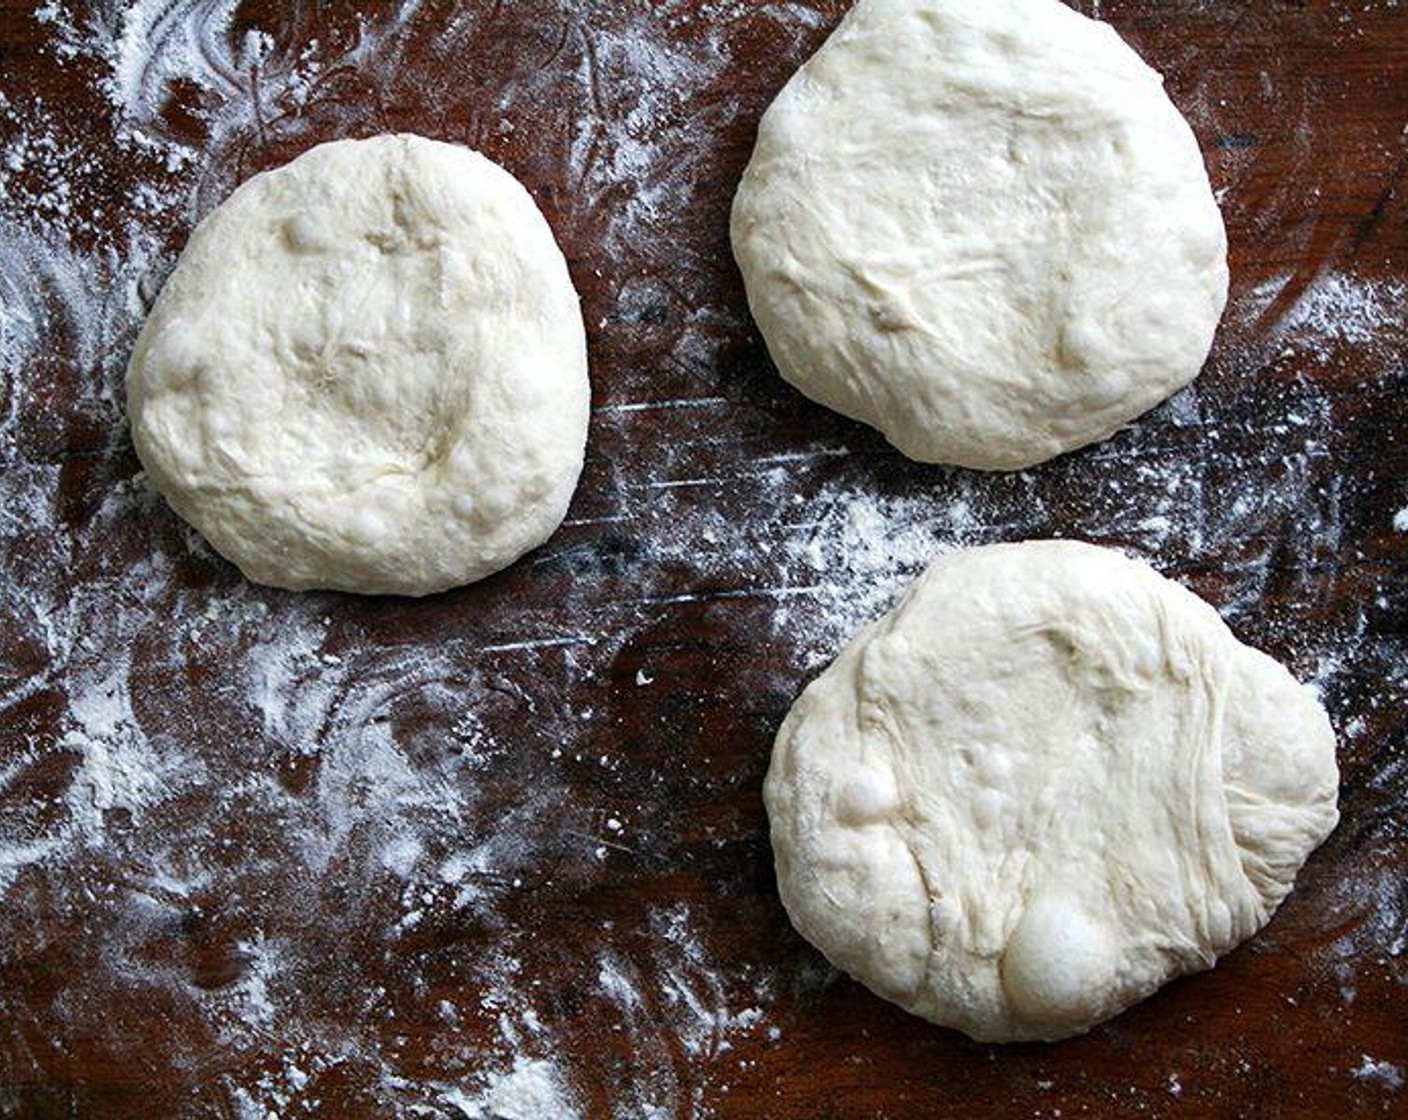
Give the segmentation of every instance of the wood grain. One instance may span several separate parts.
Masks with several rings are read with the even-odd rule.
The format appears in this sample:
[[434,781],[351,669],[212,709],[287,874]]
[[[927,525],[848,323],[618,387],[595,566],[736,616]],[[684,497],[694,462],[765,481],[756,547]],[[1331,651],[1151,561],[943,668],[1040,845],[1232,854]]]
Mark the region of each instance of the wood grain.
[[[106,843],[59,866],[28,868],[0,900],[0,1116],[238,1116],[289,1056],[358,1042],[280,1104],[283,1116],[459,1115],[443,1087],[472,1081],[503,1041],[478,962],[510,945],[544,1034],[588,1114],[819,1117],[1408,1115],[1408,1094],[1354,1074],[1366,1056],[1407,1067],[1408,796],[1408,560],[1392,517],[1408,500],[1408,365],[1402,321],[1361,334],[1325,328],[1323,355],[1288,345],[1298,308],[1331,275],[1387,290],[1408,278],[1408,8],[1389,3],[1121,1],[1075,5],[1112,22],[1160,71],[1197,132],[1227,216],[1233,251],[1233,303],[1188,424],[1167,406],[1109,443],[1021,475],[977,478],[907,463],[872,433],[812,406],[779,382],[751,325],[727,241],[727,210],[765,104],[840,18],[844,3],[526,3],[409,4],[404,25],[380,35],[376,67],[346,52],[396,16],[386,5],[240,3],[224,37],[266,30],[277,61],[316,39],[343,64],[326,68],[303,104],[275,102],[212,141],[208,91],[174,82],[164,127],[216,153],[192,173],[190,204],[160,221],[168,258],[232,184],[326,139],[404,129],[474,145],[515,172],[538,199],[567,253],[590,331],[595,409],[587,469],[568,524],[548,546],[488,583],[421,603],[317,596],[315,609],[243,585],[235,571],[194,547],[165,507],[111,521],[102,513],[113,488],[138,475],[116,396],[88,390],[119,375],[139,314],[86,354],[55,290],[43,349],[5,391],[18,411],[4,449],[6,470],[57,470],[55,521],[69,551],[54,569],[51,533],[14,534],[4,557],[15,587],[50,578],[73,601],[156,552],[172,564],[148,628],[132,641],[133,705],[149,737],[196,751],[210,778],[140,821],[108,820]],[[1343,821],[1269,928],[1210,973],[1181,981],[1087,1037],[1054,1046],[983,1047],[910,1018],[836,974],[791,930],[776,898],[759,789],[775,726],[836,637],[804,610],[779,620],[779,602],[809,586],[806,566],[782,557],[791,522],[841,491],[899,503],[940,492],[978,496],[977,541],[1065,534],[1133,548],[1219,606],[1240,635],[1311,677],[1330,653],[1346,655],[1325,686],[1341,741]],[[216,601],[328,615],[327,653],[369,668],[340,701],[380,688],[382,718],[413,769],[432,774],[449,765],[444,706],[420,685],[376,678],[368,651],[462,648],[465,674],[435,687],[473,700],[501,742],[475,774],[481,814],[466,831],[525,830],[533,844],[492,912],[432,904],[416,926],[388,934],[405,909],[398,884],[355,874],[357,835],[328,867],[305,867],[282,819],[238,792],[249,775],[268,775],[294,800],[313,796],[328,764],[310,744],[268,734],[231,667],[248,649],[196,642],[174,624]],[[102,59],[63,56],[30,5],[0,7],[0,91],[23,112],[49,112],[87,156],[72,243],[85,252],[120,226],[151,166],[117,145]],[[57,682],[0,711],[0,770],[24,757],[24,778],[0,789],[0,829],[62,830],[61,801],[78,763],[62,747],[68,698]],[[250,944],[283,944],[293,960],[273,998],[298,1007],[299,1032],[229,1038],[217,1009],[248,973]],[[200,887],[137,929],[130,901],[151,887],[154,831],[207,870]],[[1139,527],[1167,463],[1205,464],[1176,532],[1154,545]],[[0,614],[6,684],[51,673],[52,656],[12,612]],[[703,1040],[680,1033],[677,1002],[693,992],[734,1013],[759,1005],[759,1022]],[[688,97],[670,95],[671,70],[634,67],[607,46],[661,41],[694,67]],[[624,962],[643,994],[633,1020],[602,992],[601,956]],[[551,762],[548,713],[584,712],[565,758]],[[588,676],[560,644],[525,651],[519,642],[580,640],[611,655]],[[626,838],[595,856],[605,806],[629,808]],[[684,913],[700,958],[669,949],[668,915]],[[633,175],[624,139],[653,144],[649,184]],[[676,539],[679,525],[715,524],[725,544]],[[652,102],[644,136],[631,134],[645,85]],[[1280,430],[1280,418],[1308,410],[1317,426]],[[1271,498],[1247,510],[1248,476]],[[557,805],[524,800],[544,787]],[[650,220],[620,217],[651,203]]]

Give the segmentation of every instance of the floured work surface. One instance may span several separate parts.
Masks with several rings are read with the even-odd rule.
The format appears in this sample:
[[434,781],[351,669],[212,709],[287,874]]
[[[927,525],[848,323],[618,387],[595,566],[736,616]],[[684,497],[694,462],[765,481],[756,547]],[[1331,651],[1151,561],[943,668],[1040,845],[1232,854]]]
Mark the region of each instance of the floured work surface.
[[[1408,458],[1401,434],[1408,399],[1407,11],[1387,4],[1078,4],[1112,22],[1160,70],[1202,142],[1233,240],[1233,299],[1209,368],[1194,386],[1110,442],[1022,474],[990,477],[908,464],[877,435],[807,403],[778,380],[749,324],[727,241],[727,209],[763,107],[841,16],[841,2],[403,5],[360,20],[339,5],[140,2],[122,19],[60,1],[0,14],[0,457],[0,605],[0,1115],[691,1116],[1170,1114],[1182,1108],[1248,1116],[1382,1114],[1408,1108],[1405,1015]],[[1340,733],[1344,819],[1269,929],[1208,974],[1181,981],[1088,1037],[1053,1047],[986,1048],[913,1020],[836,975],[788,928],[773,883],[759,789],[775,727],[804,682],[941,549],[1050,534],[1122,546],[1208,598],[1237,633],[1317,685]],[[475,145],[526,182],[567,251],[590,331],[595,399],[587,472],[565,529],[547,546],[495,580],[423,603],[280,593],[250,586],[190,534],[141,479],[122,420],[121,375],[142,314],[195,222],[244,178],[328,139],[404,129]]]

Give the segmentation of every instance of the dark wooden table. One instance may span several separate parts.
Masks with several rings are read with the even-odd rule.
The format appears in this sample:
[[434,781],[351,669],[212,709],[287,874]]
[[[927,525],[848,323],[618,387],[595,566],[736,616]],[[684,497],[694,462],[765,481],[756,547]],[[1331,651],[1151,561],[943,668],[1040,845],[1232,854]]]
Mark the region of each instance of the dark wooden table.
[[[987,476],[910,465],[872,433],[809,404],[779,382],[750,323],[727,241],[727,209],[763,106],[840,18],[841,1],[677,0],[363,4],[147,0],[133,8],[76,1],[0,8],[0,557],[0,1116],[232,1116],[1287,1116],[1408,1115],[1408,895],[1404,800],[1408,779],[1408,512],[1408,330],[1408,8],[1382,0],[1079,3],[1114,24],[1161,71],[1202,141],[1233,244],[1233,300],[1211,363],[1197,385],[1108,443],[1019,475]],[[1051,535],[1081,536],[1141,554],[1215,603],[1239,635],[1285,661],[1322,692],[1340,734],[1343,821],[1268,929],[1210,973],[1181,981],[1087,1037],[1053,1046],[983,1047],[903,1015],[836,973],[790,930],[775,894],[759,789],[774,729],[797,692],[853,631],[945,546]],[[196,220],[241,180],[322,140],[407,129],[476,146],[520,176],[542,205],[570,260],[590,333],[595,406],[587,469],[568,524],[549,545],[491,581],[422,603],[280,593],[246,585],[146,490],[125,431],[120,380],[140,316]]]

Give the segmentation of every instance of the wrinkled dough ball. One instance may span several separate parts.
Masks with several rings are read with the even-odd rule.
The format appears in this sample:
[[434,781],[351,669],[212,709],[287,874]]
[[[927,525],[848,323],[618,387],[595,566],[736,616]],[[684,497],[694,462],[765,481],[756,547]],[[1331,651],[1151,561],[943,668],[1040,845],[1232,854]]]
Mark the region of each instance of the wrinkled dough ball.
[[863,631],[796,703],[778,733],[765,789],[781,896],[796,927],[838,967],[911,1012],[984,1041],[1058,1039],[1089,1030],[1183,973],[1205,969],[1268,922],[1308,855],[1335,827],[1338,777],[1333,732],[1315,697],[1272,659],[1239,643],[1208,604],[1139,563],[1094,545],[1048,541],[974,549],[945,556],[917,581],[890,615]]
[[1049,0],[860,0],[817,54],[794,76],[766,113],[733,209],[732,238],[754,316],[781,374],[811,399],[877,428],[915,460],[985,469],[1021,469],[1106,437],[1193,379],[1208,355],[1229,286],[1224,228],[1194,136],[1151,69],[1108,27]]
[[253,581],[286,588],[425,595],[484,578],[546,540],[562,521],[581,471],[590,405],[585,336],[577,295],[550,229],[529,194],[509,173],[469,149],[407,135],[326,144],[244,184],[197,228],[141,333],[128,370],[127,391],[135,447],[153,483],[175,509]]

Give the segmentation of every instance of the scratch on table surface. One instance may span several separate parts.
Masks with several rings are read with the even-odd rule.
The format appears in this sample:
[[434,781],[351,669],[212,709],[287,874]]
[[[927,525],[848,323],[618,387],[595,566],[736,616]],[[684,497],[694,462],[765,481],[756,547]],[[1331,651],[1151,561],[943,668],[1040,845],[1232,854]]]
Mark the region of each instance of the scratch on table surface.
[[629,402],[597,406],[592,410],[596,414],[613,414],[642,412],[656,410],[692,408],[715,408],[727,406],[731,402],[725,397],[703,397],[701,398],[673,398],[651,401]]
[[637,849],[616,841],[570,829],[566,829],[562,832],[568,836],[586,841],[593,844],[614,849],[632,855],[639,855]]
[[709,486],[725,485],[734,480],[734,477],[706,477],[702,478],[671,480],[635,484],[640,488],[650,490],[675,489]]
[[594,518],[582,518],[565,520],[562,524],[563,528],[594,526],[593,525],[615,524],[634,520],[630,515],[613,515]]
[[781,453],[758,457],[753,462],[762,465],[767,465],[809,461],[817,459],[830,458],[844,458],[853,456],[855,452],[852,448],[840,447],[817,449],[797,452]]
[[[0,654],[0,900],[0,1003],[35,1046],[33,1076],[121,1094],[122,1068],[143,1070],[131,1102],[150,1113],[191,1098],[259,1117],[310,1108],[523,1114],[699,1114],[713,1107],[767,1113],[769,1052],[835,977],[791,936],[758,860],[766,856],[756,800],[767,730],[786,698],[936,556],[956,546],[1054,533],[1118,542],[1163,565],[1197,570],[1251,632],[1311,668],[1371,781],[1345,790],[1346,827],[1317,875],[1332,915],[1352,904],[1365,918],[1325,952],[1347,965],[1360,995],[1347,1018],[1338,972],[1307,988],[1304,1023],[1337,1025],[1322,1081],[1352,1111],[1404,1067],[1375,1045],[1384,928],[1402,929],[1401,869],[1376,858],[1401,781],[1372,745],[1400,731],[1405,684],[1391,626],[1402,583],[1383,550],[1408,540],[1408,491],[1389,451],[1407,293],[1392,266],[1402,238],[1369,212],[1401,165],[1401,88],[1370,80],[1401,37],[1381,5],[1336,33],[1338,11],[1271,16],[1251,5],[1234,42],[1216,4],[1189,5],[1179,20],[1128,18],[1171,50],[1203,135],[1254,133],[1274,97],[1278,144],[1209,151],[1245,253],[1224,340],[1204,385],[1107,447],[1009,478],[909,466],[876,435],[833,421],[767,379],[720,222],[764,98],[845,7],[704,0],[659,5],[393,3],[363,21],[336,5],[289,4],[277,25],[232,0],[142,0],[99,27],[74,4],[45,4],[47,40],[0,72],[6,155],[24,166],[0,201],[0,259],[9,331],[0,331],[0,550],[13,574]],[[288,595],[239,583],[168,517],[155,525],[122,428],[119,385],[143,290],[158,288],[179,234],[244,173],[327,134],[415,122],[484,142],[525,174],[589,286],[590,312],[661,306],[663,318],[594,331],[595,437],[570,533],[497,583],[425,606]],[[101,738],[116,776],[157,769],[165,786],[135,813],[92,806],[93,756],[53,745],[81,727]],[[912,1066],[902,1024],[867,1039],[884,1092],[920,1091],[967,1059],[936,1045]],[[1130,1104],[1160,1110],[1174,1068],[1188,1098],[1220,1072],[1162,1054]],[[288,114],[265,121],[271,147],[258,148],[249,90],[220,78],[265,36],[259,93]],[[118,658],[131,704],[104,733],[103,666]],[[711,695],[713,649],[751,658]],[[623,844],[599,819],[606,805],[641,821]],[[1227,68],[1198,67],[1205,34],[1227,44]],[[700,882],[729,890],[696,910],[659,901],[697,895]],[[822,1061],[841,1052],[811,1031],[796,1055]],[[1277,1058],[1275,1030],[1248,1040],[1248,1057]],[[1370,38],[1320,51],[1319,41],[1362,29]],[[1332,80],[1353,46],[1358,83]],[[0,1059],[30,1062],[21,1036]],[[157,56],[140,89],[121,83]],[[984,1110],[949,1091],[949,1111]],[[636,687],[643,666],[666,686]],[[1334,490],[1328,454],[1347,468]],[[702,488],[642,488],[670,478]],[[519,1102],[529,1080],[551,1091]]]
[[581,635],[550,638],[529,639],[522,641],[481,646],[479,652],[486,653],[515,652],[568,647],[595,644],[598,640],[597,636]]
[[679,605],[720,601],[734,601],[754,599],[769,599],[776,600],[822,594],[826,589],[817,585],[801,587],[783,587],[743,588],[712,592],[689,593],[667,596],[643,597],[630,600],[634,604],[656,606]]

